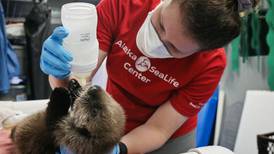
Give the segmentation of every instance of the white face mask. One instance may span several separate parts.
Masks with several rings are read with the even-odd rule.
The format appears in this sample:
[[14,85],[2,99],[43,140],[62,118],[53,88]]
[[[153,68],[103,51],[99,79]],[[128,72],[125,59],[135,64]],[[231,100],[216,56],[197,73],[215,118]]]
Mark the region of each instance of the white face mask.
[[172,58],[168,51],[162,42],[159,38],[157,33],[153,26],[151,21],[152,13],[153,12],[149,12],[149,13],[140,29],[139,30],[137,34],[136,43],[139,50],[146,56],[152,58]]

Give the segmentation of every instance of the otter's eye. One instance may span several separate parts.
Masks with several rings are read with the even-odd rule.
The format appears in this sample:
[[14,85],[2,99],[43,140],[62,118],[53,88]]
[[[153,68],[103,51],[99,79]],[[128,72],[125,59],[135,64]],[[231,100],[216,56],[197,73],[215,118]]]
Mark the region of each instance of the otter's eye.
[[93,108],[91,112],[92,117],[96,117],[98,114],[99,110],[97,108]]

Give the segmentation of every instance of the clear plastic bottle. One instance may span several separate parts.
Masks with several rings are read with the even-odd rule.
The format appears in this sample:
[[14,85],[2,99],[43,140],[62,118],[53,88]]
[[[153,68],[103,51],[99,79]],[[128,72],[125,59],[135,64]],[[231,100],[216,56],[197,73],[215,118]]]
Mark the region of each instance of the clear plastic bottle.
[[72,3],[68,3],[62,6],[61,13],[61,19],[63,26],[69,30],[69,36],[64,39],[64,48],[71,52],[73,56],[72,67],[71,71],[73,76],[79,80],[82,85],[86,83],[86,79],[95,68],[97,64],[99,50],[97,37],[96,33],[97,29],[97,19],[98,21],[96,8],[93,4],[78,2],[74,2]]

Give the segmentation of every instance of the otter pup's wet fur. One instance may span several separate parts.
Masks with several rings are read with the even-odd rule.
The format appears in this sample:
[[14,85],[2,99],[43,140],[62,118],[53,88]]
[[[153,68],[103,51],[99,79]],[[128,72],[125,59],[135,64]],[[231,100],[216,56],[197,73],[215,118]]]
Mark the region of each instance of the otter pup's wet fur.
[[68,90],[63,88],[55,88],[52,93],[46,110],[29,116],[21,122],[14,128],[11,136],[15,144],[17,154],[54,154],[61,144],[69,149],[76,154],[106,154],[110,152],[116,143],[118,143],[123,134],[125,119],[124,111],[118,103],[108,94],[98,86],[89,86],[81,87],[76,80],[71,80],[69,84]]

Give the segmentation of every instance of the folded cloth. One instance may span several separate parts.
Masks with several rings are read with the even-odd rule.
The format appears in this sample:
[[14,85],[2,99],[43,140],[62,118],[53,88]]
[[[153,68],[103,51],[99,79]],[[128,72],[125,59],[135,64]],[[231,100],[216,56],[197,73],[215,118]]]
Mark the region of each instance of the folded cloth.
[[10,128],[16,124],[18,122],[24,118],[29,115],[41,111],[39,110],[44,110],[47,106],[48,99],[44,100],[40,100],[26,101],[19,102],[5,101],[0,101],[0,128],[6,128],[6,127]]
[[26,114],[21,111],[13,110],[9,108],[5,107],[1,107],[0,110],[0,128],[4,128],[7,129],[13,127],[17,123],[27,116],[27,114]]
[[27,114],[32,114],[40,111],[45,109],[49,100],[45,99],[46,100],[35,100],[18,102],[6,101],[0,101],[0,108],[5,107],[15,111],[20,111]]
[[193,153],[202,154],[234,154],[233,152],[228,149],[225,148],[220,146],[205,146],[207,147],[203,147],[189,150],[189,152],[184,154],[195,154]]

